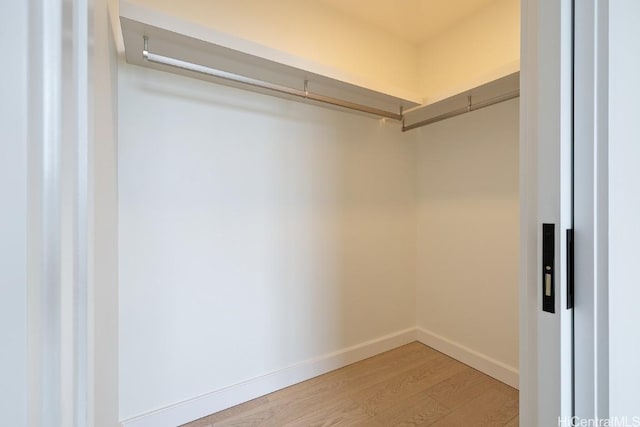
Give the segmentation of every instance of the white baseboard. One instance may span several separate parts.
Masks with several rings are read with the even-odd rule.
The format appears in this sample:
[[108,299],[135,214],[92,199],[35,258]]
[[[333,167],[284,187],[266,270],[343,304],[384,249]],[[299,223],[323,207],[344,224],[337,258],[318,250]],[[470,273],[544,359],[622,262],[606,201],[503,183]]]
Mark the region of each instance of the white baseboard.
[[416,335],[418,341],[470,366],[514,388],[518,389],[519,385],[519,376],[518,369],[503,363],[483,354],[469,348],[459,343],[453,341],[427,330],[418,327]]
[[145,414],[135,417],[120,422],[123,427],[174,427],[197,419],[317,376],[412,342],[416,340],[416,328],[411,328],[404,330],[325,355],[276,371],[185,401]]
[[120,422],[123,427],[175,427],[183,424],[289,386],[412,342],[416,340],[466,364],[513,387],[518,389],[518,370],[458,343],[424,329],[409,328],[404,330],[284,368],[213,392],[126,420]]

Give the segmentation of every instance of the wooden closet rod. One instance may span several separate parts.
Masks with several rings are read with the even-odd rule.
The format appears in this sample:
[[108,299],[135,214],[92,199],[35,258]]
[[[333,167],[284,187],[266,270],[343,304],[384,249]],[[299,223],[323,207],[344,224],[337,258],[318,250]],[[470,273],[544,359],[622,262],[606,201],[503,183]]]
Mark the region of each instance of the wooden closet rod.
[[309,92],[307,89],[307,83],[305,80],[305,89],[301,90],[259,80],[244,76],[231,73],[205,66],[149,52],[148,45],[148,37],[144,36],[144,46],[142,54],[144,59],[156,63],[202,74],[255,87],[314,101],[341,107],[382,117],[388,118],[400,121],[403,117],[401,113],[395,113],[344,100]]

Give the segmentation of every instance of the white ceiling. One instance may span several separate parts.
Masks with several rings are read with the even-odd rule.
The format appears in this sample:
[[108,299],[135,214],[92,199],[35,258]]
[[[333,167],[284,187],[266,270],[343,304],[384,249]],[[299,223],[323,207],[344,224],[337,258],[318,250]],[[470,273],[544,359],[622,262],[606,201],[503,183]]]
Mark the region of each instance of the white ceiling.
[[496,0],[366,0],[319,0],[320,2],[353,18],[370,24],[413,44],[419,45],[461,20]]

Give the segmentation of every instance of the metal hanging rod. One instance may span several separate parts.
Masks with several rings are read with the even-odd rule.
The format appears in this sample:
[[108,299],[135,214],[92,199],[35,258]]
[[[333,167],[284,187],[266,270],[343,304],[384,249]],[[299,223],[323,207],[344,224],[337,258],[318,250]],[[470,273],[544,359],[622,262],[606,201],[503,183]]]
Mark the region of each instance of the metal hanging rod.
[[471,96],[469,96],[469,106],[464,107],[441,114],[406,126],[403,124],[402,131],[404,132],[431,124],[437,122],[460,115],[483,108],[516,98],[520,95],[519,90],[517,90],[512,92],[474,104],[471,101]]
[[305,80],[305,89],[301,90],[259,80],[248,77],[177,59],[149,52],[148,45],[148,37],[144,36],[143,58],[148,61],[181,69],[244,84],[255,87],[328,104],[396,120],[400,121],[403,117],[402,113],[395,113],[375,108],[344,100],[309,92],[307,88],[307,83]]

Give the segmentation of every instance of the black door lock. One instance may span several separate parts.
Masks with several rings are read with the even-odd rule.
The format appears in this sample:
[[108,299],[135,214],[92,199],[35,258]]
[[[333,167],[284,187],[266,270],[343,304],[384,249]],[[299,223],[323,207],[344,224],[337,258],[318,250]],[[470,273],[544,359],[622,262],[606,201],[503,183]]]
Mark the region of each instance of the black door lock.
[[555,313],[555,282],[554,278],[555,274],[554,264],[555,252],[555,224],[543,224],[542,228],[542,307],[543,311],[551,313]]

